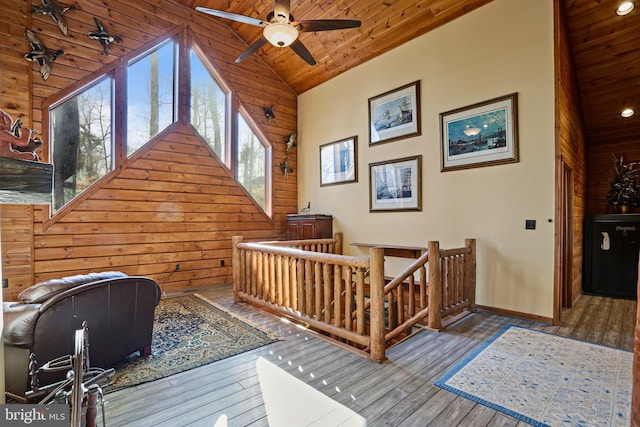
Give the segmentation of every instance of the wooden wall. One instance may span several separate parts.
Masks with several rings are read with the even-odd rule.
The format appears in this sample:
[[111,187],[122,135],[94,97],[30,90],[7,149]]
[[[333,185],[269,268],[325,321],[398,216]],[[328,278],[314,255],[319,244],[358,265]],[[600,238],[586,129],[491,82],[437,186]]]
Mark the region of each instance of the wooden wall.
[[[614,177],[614,165],[613,156],[622,157],[627,161],[640,161],[640,146],[637,141],[613,141],[607,144],[599,144],[587,147],[587,165],[589,172],[589,183],[587,195],[587,214],[590,215],[613,213],[612,208],[608,205],[606,197],[610,189],[610,184]],[[636,212],[640,212],[637,207]]]
[[[587,167],[585,157],[585,139],[578,87],[566,28],[564,12],[564,2],[556,0],[556,64],[557,68],[556,97],[557,155],[556,192],[560,193],[563,177],[562,168],[566,167],[572,171],[573,181],[573,188],[568,190],[573,196],[573,235],[568,237],[572,239],[572,265],[562,265],[561,259],[556,258],[556,265],[558,270],[571,268],[571,295],[566,296],[569,301],[573,302],[581,295],[582,289],[583,226],[583,221],[585,213],[585,204]],[[556,214],[556,229],[564,227],[562,216]],[[561,252],[562,248],[556,247],[556,253]],[[561,244],[560,240],[556,237],[556,245]],[[562,201],[557,199],[556,204],[558,207]],[[560,282],[555,284],[560,287]]]
[[[273,218],[266,217],[197,135],[185,118],[124,163],[123,167],[96,184],[69,209],[65,209],[51,219],[47,206],[0,205],[3,275],[9,282],[9,288],[3,290],[4,300],[11,300],[24,288],[40,280],[93,271],[119,270],[129,274],[150,276],[162,284],[166,291],[230,282],[231,278],[231,235],[242,234],[247,238],[270,239],[284,238],[286,214],[297,212],[296,148],[288,157],[294,171],[285,182],[278,165],[285,157],[285,138],[297,128],[297,96],[256,54],[238,66],[233,60],[247,47],[228,27],[211,18],[168,0],[115,1],[80,0],[75,3],[79,8],[65,13],[69,34],[65,38],[50,18],[31,14],[32,1],[0,0],[3,11],[0,21],[0,61],[3,65],[0,74],[0,108],[23,120],[26,126],[41,130],[46,143],[44,103],[70,87],[169,33],[194,38],[231,88],[234,96],[249,113],[273,146]],[[29,48],[24,35],[25,26],[34,30],[48,47],[66,51],[54,63],[52,75],[47,81],[42,80],[35,66],[23,59]],[[98,42],[87,37],[87,33],[95,29],[94,16],[98,17],[110,32],[123,38],[123,42],[113,45],[110,56],[105,56]],[[269,124],[261,107],[275,105],[276,118]],[[181,271],[175,272],[175,264],[181,264]],[[46,145],[42,157],[48,159]]]

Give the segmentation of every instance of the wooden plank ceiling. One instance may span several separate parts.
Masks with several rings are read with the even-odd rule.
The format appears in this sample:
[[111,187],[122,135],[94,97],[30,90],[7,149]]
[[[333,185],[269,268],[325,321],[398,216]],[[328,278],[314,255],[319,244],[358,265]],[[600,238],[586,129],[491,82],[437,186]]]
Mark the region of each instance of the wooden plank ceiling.
[[[296,93],[300,94],[356,66],[486,4],[493,0],[291,0],[291,13],[296,20],[309,19],[357,19],[362,21],[362,28],[312,33],[301,33],[300,38],[319,64],[310,66],[289,49],[280,49],[267,44],[246,61],[265,60]],[[560,0],[565,13],[568,33],[575,63],[581,97],[587,143],[592,144],[640,141],[640,29],[640,5],[629,15],[622,17],[615,15],[615,9],[622,0]],[[267,14],[273,10],[273,0],[176,0],[190,8],[201,6],[266,20]],[[226,22],[248,46],[261,37],[262,28],[212,17]],[[625,107],[635,107],[636,115],[628,119],[620,118],[620,111]]]

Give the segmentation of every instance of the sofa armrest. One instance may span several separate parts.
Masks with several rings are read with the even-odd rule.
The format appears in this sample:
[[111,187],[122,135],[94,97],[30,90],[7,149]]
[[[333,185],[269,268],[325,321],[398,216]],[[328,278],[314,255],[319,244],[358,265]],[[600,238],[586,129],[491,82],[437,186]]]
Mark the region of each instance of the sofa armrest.
[[3,302],[3,316],[4,328],[2,333],[4,345],[30,349],[33,345],[35,326],[39,313],[40,304],[23,304],[8,302]]

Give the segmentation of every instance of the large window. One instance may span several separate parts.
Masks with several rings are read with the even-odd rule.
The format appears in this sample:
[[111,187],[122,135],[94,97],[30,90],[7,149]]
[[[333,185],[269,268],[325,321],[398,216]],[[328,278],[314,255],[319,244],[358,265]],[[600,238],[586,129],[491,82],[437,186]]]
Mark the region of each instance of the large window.
[[267,198],[267,163],[269,151],[253,131],[241,114],[237,114],[238,127],[237,138],[237,179],[250,194],[263,210],[268,211]]
[[191,123],[221,160],[228,165],[226,141],[228,140],[227,129],[229,95],[214,78],[196,52],[192,49],[190,54],[191,62]]
[[169,40],[160,46],[129,62],[127,69],[127,155],[130,156],[151,139],[174,122],[176,113],[175,93],[177,88],[176,45],[173,40]]
[[76,95],[51,109],[50,116],[54,170],[54,210],[59,209],[86,189],[93,183],[113,169],[113,91],[113,78],[106,76],[84,89]]
[[[270,148],[264,135],[256,131],[257,127],[247,119],[246,110],[241,115],[236,104],[231,103],[231,91],[197,46],[189,48],[189,67],[177,67],[182,38],[164,39],[157,45],[124,61],[115,63],[112,70],[57,102],[52,102],[49,108],[51,155],[54,166],[54,211],[58,211],[98,180],[106,175],[155,137],[178,120],[178,111],[182,114],[190,113],[189,121],[210,147],[213,152],[234,174],[236,179],[262,208],[265,212],[270,213]],[[189,70],[188,75],[182,75],[178,70]],[[190,93],[177,93],[182,87]],[[188,81],[178,84],[181,77]],[[177,105],[182,100],[189,105]],[[123,96],[122,102],[117,94]]]

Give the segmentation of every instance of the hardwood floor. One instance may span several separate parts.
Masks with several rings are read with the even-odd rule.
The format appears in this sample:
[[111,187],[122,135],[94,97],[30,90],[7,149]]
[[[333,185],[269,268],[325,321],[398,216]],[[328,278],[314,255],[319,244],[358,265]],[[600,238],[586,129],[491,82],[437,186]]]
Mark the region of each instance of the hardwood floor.
[[[512,324],[632,351],[636,308],[636,301],[590,296],[583,296],[573,309],[563,313],[563,323],[558,326],[481,311],[442,332],[423,331],[388,351],[388,360],[381,364],[365,359],[252,307],[233,303],[230,285],[208,289],[199,292],[234,312],[283,336],[284,340],[258,349],[157,381],[107,395],[107,426],[268,426],[262,389],[267,381],[278,382],[298,378],[301,391],[307,385],[365,418],[368,426],[521,426],[528,425],[489,408],[436,387],[433,382],[478,345],[505,325]],[[279,367],[280,379],[265,379],[255,366],[259,357]],[[286,427],[297,425],[328,426],[332,424],[319,413],[315,423],[286,423]],[[292,413],[299,404],[292,400],[284,403]],[[316,409],[323,408],[320,397]]]

